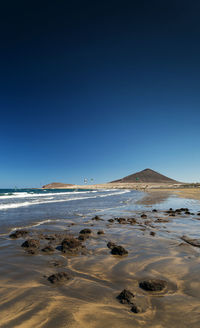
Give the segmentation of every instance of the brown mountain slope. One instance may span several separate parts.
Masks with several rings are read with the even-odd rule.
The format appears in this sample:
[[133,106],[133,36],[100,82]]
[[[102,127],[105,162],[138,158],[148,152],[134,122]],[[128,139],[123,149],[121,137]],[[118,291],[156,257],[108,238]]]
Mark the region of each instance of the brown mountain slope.
[[54,182],[43,186],[41,187],[44,189],[50,189],[63,188],[61,187],[66,188],[68,186],[73,186],[73,184],[69,184],[61,183]]
[[147,169],[144,170],[130,175],[118,180],[112,181],[110,182],[113,183],[155,183],[169,183],[174,184],[179,183],[178,181],[171,179],[157,172],[147,168]]

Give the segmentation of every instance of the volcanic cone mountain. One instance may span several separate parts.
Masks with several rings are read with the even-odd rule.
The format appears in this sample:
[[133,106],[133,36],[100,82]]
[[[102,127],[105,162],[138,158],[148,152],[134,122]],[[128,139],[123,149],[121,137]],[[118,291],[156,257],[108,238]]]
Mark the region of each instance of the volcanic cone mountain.
[[111,183],[153,183],[168,183],[172,184],[181,183],[177,181],[167,177],[155,171],[148,168],[146,169],[131,175],[125,177],[118,180],[112,181]]

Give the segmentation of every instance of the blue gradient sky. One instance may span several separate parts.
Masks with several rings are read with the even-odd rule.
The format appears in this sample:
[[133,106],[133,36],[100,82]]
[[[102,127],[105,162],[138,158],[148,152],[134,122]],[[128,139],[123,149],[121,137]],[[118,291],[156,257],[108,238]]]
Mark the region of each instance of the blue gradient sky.
[[111,1],[103,1],[96,3],[92,1],[75,1],[71,4],[67,1],[46,1],[30,3],[26,1],[9,1],[1,5],[0,16],[0,180],[0,187],[38,187],[51,181],[74,183],[82,183],[84,177],[94,178],[97,183],[114,180],[148,167],[181,181],[200,181],[200,60],[200,3],[196,1]]

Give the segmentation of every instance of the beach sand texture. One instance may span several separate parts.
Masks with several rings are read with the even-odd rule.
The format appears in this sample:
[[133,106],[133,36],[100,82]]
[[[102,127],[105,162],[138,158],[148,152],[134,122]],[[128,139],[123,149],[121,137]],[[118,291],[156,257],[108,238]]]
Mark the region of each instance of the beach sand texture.
[[[182,240],[176,232],[176,226],[179,219],[186,222],[190,220],[196,224],[198,230],[200,223],[198,213],[191,214],[179,213],[166,213],[162,210],[152,211],[151,204],[160,203],[169,196],[169,192],[147,194],[143,201],[150,206],[145,212],[140,210],[126,216],[125,220],[118,220],[108,221],[112,217],[99,219],[85,218],[78,218],[72,222],[70,221],[62,228],[52,224],[42,228],[34,229],[29,229],[29,234],[13,240],[7,235],[1,236],[0,247],[0,257],[1,261],[0,274],[0,314],[0,327],[5,328],[17,327],[24,328],[35,327],[40,328],[67,327],[108,328],[137,327],[160,328],[199,327],[200,319],[200,283],[199,279],[200,263],[199,248],[193,246]],[[70,234],[75,237],[80,236],[80,231],[85,228],[90,228],[91,232],[86,240],[81,242],[82,247],[74,252],[62,252],[59,246],[64,238]],[[166,282],[166,287],[159,291],[146,291],[139,286],[140,282],[148,279],[160,279]],[[134,294],[133,303],[138,308],[138,313],[131,312],[132,304],[123,304],[116,298],[125,288]],[[20,245],[29,238],[39,240],[41,246],[36,249],[35,255],[29,253]],[[69,273],[70,279],[54,285],[48,280],[49,276],[59,272]],[[127,255],[113,255],[106,244],[110,241],[122,246],[128,251]],[[42,252],[41,248],[49,244],[55,249],[51,254]],[[135,217],[136,222],[128,220]],[[101,229],[104,233],[98,234]]]

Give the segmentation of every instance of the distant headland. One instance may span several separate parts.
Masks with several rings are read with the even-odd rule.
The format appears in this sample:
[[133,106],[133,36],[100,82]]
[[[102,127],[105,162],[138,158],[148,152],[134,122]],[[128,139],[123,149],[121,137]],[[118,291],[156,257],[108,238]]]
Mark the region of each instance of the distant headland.
[[159,173],[151,169],[148,168],[141,171],[132,174],[117,180],[102,184],[84,185],[78,185],[65,183],[55,182],[47,184],[42,187],[44,189],[83,189],[87,188],[94,189],[100,189],[109,188],[113,189],[115,188],[124,189],[128,188],[133,189],[143,190],[147,188],[174,188],[179,187],[184,184]]

